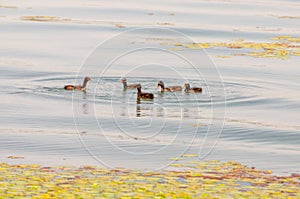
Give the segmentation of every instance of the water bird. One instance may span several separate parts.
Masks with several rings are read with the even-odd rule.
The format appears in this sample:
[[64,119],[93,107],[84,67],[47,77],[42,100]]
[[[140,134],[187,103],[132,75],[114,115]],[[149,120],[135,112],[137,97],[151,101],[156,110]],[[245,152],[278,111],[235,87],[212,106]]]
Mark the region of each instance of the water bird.
[[123,85],[124,90],[129,89],[135,89],[140,85],[141,87],[141,84],[133,84],[127,85],[127,81],[126,78],[123,78],[119,81],[124,84]]
[[198,87],[196,87],[190,88],[190,84],[189,83],[185,83],[183,87],[184,87],[184,91],[187,92],[201,93],[202,92],[202,88]]
[[85,77],[82,85],[66,85],[65,84],[64,89],[69,90],[80,90],[84,91],[86,90],[87,82],[91,80],[91,78],[89,77]]
[[138,93],[137,94],[137,98],[140,99],[138,98],[149,99],[154,99],[154,95],[151,93],[144,93],[141,91],[141,87],[142,88],[140,84],[137,86]]
[[164,91],[168,91],[172,92],[177,91],[181,91],[182,89],[182,87],[180,86],[174,86],[166,87],[164,86],[164,82],[163,81],[159,81],[157,85],[157,87],[161,87],[161,91],[163,92]]

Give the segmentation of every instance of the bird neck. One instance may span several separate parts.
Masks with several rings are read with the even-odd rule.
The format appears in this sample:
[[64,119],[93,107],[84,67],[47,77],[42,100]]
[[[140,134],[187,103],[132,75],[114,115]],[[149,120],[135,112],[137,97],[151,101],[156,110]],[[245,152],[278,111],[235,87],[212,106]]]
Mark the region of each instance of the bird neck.
[[143,92],[141,92],[141,88],[137,88],[138,92],[138,96],[139,95]]
[[161,85],[160,83],[161,91],[164,91],[165,87],[162,83]]
[[86,87],[88,80],[89,79],[84,79],[83,85],[82,85],[84,89]]
[[184,91],[187,92],[190,90],[190,85],[188,85],[186,86]]
[[127,82],[125,80],[123,83],[124,88],[128,87],[127,86]]

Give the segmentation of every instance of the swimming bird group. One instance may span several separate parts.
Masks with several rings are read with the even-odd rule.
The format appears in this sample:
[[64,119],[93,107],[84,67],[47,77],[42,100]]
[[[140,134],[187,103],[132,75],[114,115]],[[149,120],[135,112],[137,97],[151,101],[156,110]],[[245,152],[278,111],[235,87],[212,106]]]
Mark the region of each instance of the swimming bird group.
[[[123,78],[119,81],[123,84],[123,88],[124,90],[131,89],[137,89],[137,98],[150,99],[154,99],[154,95],[152,93],[148,93],[142,92],[142,88],[141,84],[129,84],[128,86],[126,78]],[[69,90],[80,90],[84,91],[86,90],[87,82],[91,80],[91,78],[89,77],[85,77],[82,85],[66,85],[65,84],[64,89]],[[165,87],[164,83],[163,81],[159,81],[157,85],[157,88],[161,87],[161,92],[173,92],[182,91],[182,87],[180,86],[173,86]],[[202,88],[200,87],[193,87],[191,88],[189,83],[185,83],[183,86],[184,90],[184,92],[189,93],[200,93],[202,92]]]

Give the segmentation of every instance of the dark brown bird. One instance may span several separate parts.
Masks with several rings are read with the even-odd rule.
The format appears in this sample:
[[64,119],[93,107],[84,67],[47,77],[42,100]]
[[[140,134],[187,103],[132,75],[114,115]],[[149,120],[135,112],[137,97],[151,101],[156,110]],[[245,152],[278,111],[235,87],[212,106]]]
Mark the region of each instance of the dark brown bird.
[[190,84],[186,83],[185,83],[183,87],[184,87],[184,91],[187,92],[201,93],[202,92],[202,88],[198,87],[196,87],[190,88]]
[[141,87],[142,88],[140,84],[137,86],[138,93],[137,94],[137,98],[150,99],[154,99],[154,95],[151,93],[144,93],[141,91]]
[[165,87],[163,81],[159,81],[157,85],[157,87],[161,87],[161,91],[163,92],[164,91],[171,91],[169,92],[181,91],[182,89],[182,87],[180,86],[175,86]]
[[89,77],[85,77],[82,85],[66,85],[65,84],[64,89],[69,90],[80,90],[84,91],[86,90],[87,82],[91,80],[91,78]]
[[133,84],[127,85],[127,82],[126,78],[123,78],[119,81],[124,84],[123,85],[124,90],[129,89],[135,89],[139,86],[137,85],[142,85],[140,84]]

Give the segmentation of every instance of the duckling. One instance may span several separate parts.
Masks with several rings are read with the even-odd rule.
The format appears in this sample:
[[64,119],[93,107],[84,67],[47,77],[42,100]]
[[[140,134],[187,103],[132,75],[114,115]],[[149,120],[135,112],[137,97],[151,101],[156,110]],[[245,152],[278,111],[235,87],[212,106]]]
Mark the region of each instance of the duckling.
[[165,87],[163,81],[159,81],[157,85],[157,87],[161,87],[161,91],[163,92],[164,91],[171,91],[169,92],[181,91],[182,89],[182,87],[180,86],[175,86]]
[[184,87],[184,91],[186,92],[190,92],[201,93],[202,92],[202,88],[196,87],[190,88],[190,84],[189,83],[185,83],[183,87]]
[[133,84],[127,85],[127,81],[126,78],[123,78],[119,81],[124,84],[123,85],[124,90],[129,89],[134,89],[138,87],[138,85],[142,85],[140,84]]
[[142,93],[141,88],[142,88],[140,84],[137,86],[138,93],[137,94],[137,98],[150,99],[154,99],[154,95],[151,93]]
[[91,80],[91,78],[89,77],[85,77],[82,85],[66,85],[65,84],[64,89],[69,90],[80,90],[85,91],[86,89],[87,82]]

